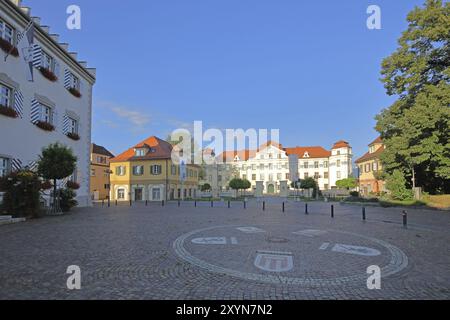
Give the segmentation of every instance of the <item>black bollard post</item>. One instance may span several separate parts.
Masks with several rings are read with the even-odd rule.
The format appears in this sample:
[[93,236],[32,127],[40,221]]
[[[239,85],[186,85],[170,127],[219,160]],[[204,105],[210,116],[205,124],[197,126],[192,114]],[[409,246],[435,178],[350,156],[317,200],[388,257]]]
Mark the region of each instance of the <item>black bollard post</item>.
[[285,202],[283,202],[282,205],[282,211],[284,214],[285,210]]
[[165,205],[165,200],[161,200],[163,201],[161,203],[163,208]]
[[362,217],[363,221],[366,221],[366,209],[364,206],[362,209]]
[[403,216],[403,224],[404,228],[407,228],[407,212],[405,209],[402,214]]
[[148,206],[148,200],[145,201],[145,206]]
[[228,208],[230,208],[230,201],[228,201]]
[[195,199],[194,203],[194,207],[197,207],[197,201]]
[[244,209],[246,209],[246,201],[244,201],[243,204],[244,205]]
[[334,205],[331,205],[331,218],[334,218]]
[[309,214],[308,209],[308,203],[305,203],[305,214],[309,215],[307,214]]
[[265,201],[263,201],[263,211],[265,211]]
[[110,199],[108,197],[108,206],[109,208],[111,204],[110,203]]
[[129,200],[130,208],[132,205],[132,200],[130,198],[130,202]]
[[214,202],[212,200],[211,202],[211,208],[215,207],[214,206]]
[[179,208],[181,204],[180,201],[181,200],[178,200],[178,206]]
[[115,204],[117,207],[118,204],[118,200],[115,200]]
[[102,201],[102,207],[104,207],[104,198]]

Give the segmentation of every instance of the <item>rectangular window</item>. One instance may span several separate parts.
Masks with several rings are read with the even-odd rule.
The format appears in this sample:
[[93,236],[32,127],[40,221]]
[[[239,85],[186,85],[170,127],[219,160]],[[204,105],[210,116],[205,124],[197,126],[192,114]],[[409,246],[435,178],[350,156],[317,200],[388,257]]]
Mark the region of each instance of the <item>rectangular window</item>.
[[373,162],[372,166],[372,170],[374,171],[378,171],[378,163],[377,162]]
[[328,168],[328,161],[324,161],[323,166],[324,168]]
[[338,180],[341,179],[341,172],[339,171],[337,171],[337,178]]
[[51,124],[53,124],[53,115],[52,108],[43,104],[40,104],[40,121]]
[[42,52],[42,63],[41,67],[51,71],[52,72],[56,71],[55,70],[55,63],[54,58],[47,53],[46,52]]
[[273,174],[269,174],[269,181],[273,181]]
[[138,176],[140,176],[144,174],[144,167],[140,165],[138,166],[133,166],[133,175]]
[[0,157],[0,177],[6,176],[9,172],[9,164],[10,160],[8,158]]
[[6,107],[11,107],[12,105],[12,89],[2,84],[0,84],[0,105]]
[[252,174],[252,181],[256,181],[256,174]]
[[264,164],[260,164],[260,167],[259,165],[260,170],[264,170]]
[[78,77],[76,76],[71,72],[70,72],[69,76],[70,82],[69,84],[70,88],[74,88],[78,90],[80,90],[80,81]]
[[159,188],[153,188],[152,191],[152,199],[155,201],[159,201],[161,198],[161,189]]
[[242,177],[242,179],[247,180],[247,176],[245,173]]
[[78,121],[69,117],[69,132],[74,134],[78,134]]
[[329,172],[324,172],[324,179],[329,179]]
[[285,179],[288,180],[290,180],[290,174],[288,173],[286,173]]
[[161,165],[154,165],[150,167],[151,169],[151,174],[154,175],[160,175],[162,173],[162,169]]
[[305,172],[304,175],[304,179],[307,179],[309,177],[309,173],[307,172]]
[[104,187],[104,189],[109,190],[110,188],[110,184],[105,184]]
[[309,163],[308,162],[304,162],[304,168],[307,169],[309,168]]
[[15,31],[14,28],[2,20],[0,18],[0,37],[5,40],[12,45],[16,44],[15,43],[14,38]]
[[176,165],[171,165],[171,175],[175,176],[177,174],[177,170]]
[[277,179],[278,181],[282,179],[282,174],[280,173],[277,174]]
[[126,173],[126,167],[124,166],[120,166],[116,167],[116,175],[120,176],[124,176]]
[[319,172],[315,172],[314,175],[314,179],[317,180],[320,178]]
[[124,200],[125,198],[125,190],[123,189],[118,189],[118,193],[117,198],[120,200]]
[[96,170],[95,169],[91,169],[91,176],[94,177],[96,176]]
[[314,168],[317,168],[315,169],[319,168],[319,163],[320,162],[316,161],[314,163]]
[[341,160],[337,160],[337,167],[341,167]]

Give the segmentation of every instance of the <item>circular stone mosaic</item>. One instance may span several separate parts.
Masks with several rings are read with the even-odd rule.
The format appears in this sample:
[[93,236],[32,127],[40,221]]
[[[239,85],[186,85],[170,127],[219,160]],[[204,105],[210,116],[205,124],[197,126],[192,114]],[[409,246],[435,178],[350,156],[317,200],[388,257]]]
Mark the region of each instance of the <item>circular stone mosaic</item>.
[[300,285],[337,285],[357,281],[366,281],[368,277],[367,268],[373,265],[379,266],[383,278],[399,272],[408,265],[408,258],[400,249],[382,240],[354,233],[334,230],[321,230],[310,227],[300,227],[281,225],[257,226],[218,226],[195,230],[181,236],[172,244],[177,255],[182,259],[194,265],[209,271],[243,279],[270,283]]

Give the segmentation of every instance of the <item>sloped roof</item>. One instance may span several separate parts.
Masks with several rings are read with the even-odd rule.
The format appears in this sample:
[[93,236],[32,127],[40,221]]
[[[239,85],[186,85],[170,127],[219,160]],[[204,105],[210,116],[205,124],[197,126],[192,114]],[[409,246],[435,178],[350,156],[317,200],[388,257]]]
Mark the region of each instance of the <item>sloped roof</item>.
[[379,137],[369,144],[369,146],[372,146],[374,144],[382,144],[383,142],[381,138],[381,136],[379,136]]
[[310,147],[304,147],[286,148],[284,149],[288,155],[296,154],[299,158],[304,158],[305,154],[307,154],[310,156],[306,158],[327,158],[331,156],[331,152],[319,146],[314,146]]
[[347,141],[341,140],[337,142],[333,145],[332,149],[344,148],[349,147],[350,147],[349,143]]
[[115,156],[110,152],[105,148],[105,147],[97,145],[94,142],[92,145],[92,153],[103,155],[108,157],[112,158]]
[[376,151],[372,153],[368,152],[360,158],[355,161],[356,164],[363,162],[379,158],[382,153],[383,153],[385,149],[384,147],[381,147],[376,150]]
[[[170,159],[173,147],[171,144],[157,137],[153,136],[145,140],[130,148],[116,157],[111,159],[110,162],[119,162],[137,160],[135,161],[145,160]],[[139,157],[135,156],[135,148],[148,148],[149,150],[145,156]]]

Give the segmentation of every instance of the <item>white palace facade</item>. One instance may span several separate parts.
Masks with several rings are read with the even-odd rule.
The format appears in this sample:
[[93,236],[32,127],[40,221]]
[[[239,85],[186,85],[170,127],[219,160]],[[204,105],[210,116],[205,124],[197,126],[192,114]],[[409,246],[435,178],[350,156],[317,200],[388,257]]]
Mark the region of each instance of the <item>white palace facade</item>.
[[[295,174],[300,180],[310,177],[316,180],[321,190],[328,190],[336,188],[336,181],[352,177],[352,149],[347,141],[337,141],[329,151],[320,146],[284,148],[281,144],[269,142],[261,146],[256,150],[228,151],[221,154],[219,158],[223,164],[214,169],[207,170],[207,180],[212,182],[213,193],[216,188],[218,192],[227,190],[229,180],[237,175],[250,181],[252,186],[254,192],[258,183],[263,185],[263,193],[268,194],[275,194],[280,193],[280,189],[283,184],[290,186]],[[298,171],[292,168],[293,163]],[[217,177],[213,176],[216,171]]]

